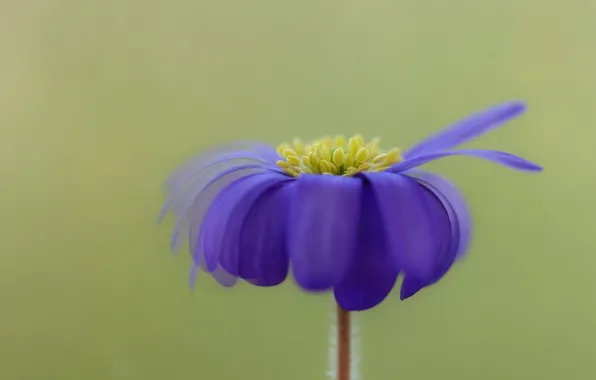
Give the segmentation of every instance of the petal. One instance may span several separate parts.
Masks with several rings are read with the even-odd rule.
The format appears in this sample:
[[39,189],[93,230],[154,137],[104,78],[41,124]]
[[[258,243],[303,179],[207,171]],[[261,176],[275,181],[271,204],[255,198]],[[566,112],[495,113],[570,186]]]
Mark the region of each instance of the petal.
[[[213,176],[206,176],[196,181],[186,189],[175,201],[172,205],[172,208],[178,216],[173,231],[171,239],[171,250],[175,252],[179,249],[182,242],[186,235],[180,232],[188,231],[187,226],[190,214],[196,219],[201,220],[214,197],[226,186],[235,180],[250,174],[261,173],[270,169],[263,169],[261,165],[251,164],[245,164],[232,167]],[[200,226],[199,222],[196,226]]]
[[[194,195],[190,205],[184,212],[179,214],[172,236],[171,246],[172,250],[176,251],[180,245],[181,240],[186,234],[189,242],[189,250],[196,266],[206,269],[206,264],[203,258],[203,246],[198,244],[200,240],[200,228],[207,211],[215,198],[223,189],[236,180],[255,174],[266,172],[267,173],[275,173],[267,169],[263,169],[258,165],[253,164],[233,167],[220,173],[204,185],[204,181],[200,181],[196,194],[189,192],[186,196]],[[180,235],[179,231],[187,231]]]
[[515,170],[532,172],[537,171],[542,171],[541,167],[529,161],[522,158],[506,152],[490,150],[479,150],[471,149],[467,150],[447,151],[423,154],[406,160],[399,163],[388,169],[388,171],[396,173],[403,172],[422,165],[438,159],[450,156],[463,155],[470,156],[490,161]]
[[[225,254],[219,259],[224,267],[238,267],[238,273],[240,277],[251,280],[251,283],[261,286],[274,286],[283,282],[287,278],[289,267],[289,261],[285,244],[286,229],[289,204],[288,199],[288,193],[284,187],[276,186],[267,190],[256,200],[245,218],[240,231],[239,242],[239,257],[227,257]],[[238,260],[238,264],[233,261],[228,264],[227,259]]]
[[362,180],[358,178],[326,175],[301,175],[292,186],[292,194],[287,241],[293,274],[298,284],[306,290],[319,291],[328,289],[339,283],[346,275],[352,262],[356,248],[361,196]]
[[[219,264],[211,273],[212,277],[221,285],[225,287],[232,287],[236,285],[238,281],[237,277],[230,274]],[[189,276],[189,287],[193,290],[199,273],[199,269],[205,269],[203,255],[199,256],[197,262],[193,262]]]
[[[238,281],[237,277],[230,274],[220,265],[218,265],[215,270],[211,273],[215,280],[221,285],[225,287],[231,287],[235,286]],[[199,263],[193,263],[189,277],[189,285],[192,290],[194,288],[199,271],[202,267],[202,255],[198,258]]]
[[407,173],[415,178],[430,190],[440,199],[447,210],[451,210],[450,215],[450,219],[452,219],[452,228],[457,228],[458,236],[458,245],[456,249],[456,255],[458,259],[464,256],[468,249],[470,243],[472,232],[472,220],[470,210],[464,197],[456,186],[442,176],[418,170],[414,170]]
[[[193,249],[193,254],[200,253],[200,248],[204,249],[206,268],[212,273],[217,267],[220,262],[227,272],[235,276],[239,276],[237,266],[225,266],[231,262],[238,263],[237,257],[240,253],[238,249],[240,228],[248,212],[257,198],[269,188],[281,182],[290,181],[289,177],[276,173],[275,172],[254,174],[234,181],[221,191],[215,198],[209,208],[203,220],[197,242]],[[226,261],[220,261],[225,255]]]
[[393,258],[406,275],[415,276],[425,281],[430,280],[435,272],[437,264],[449,253],[449,247],[451,243],[451,226],[447,212],[438,198],[414,179],[403,175],[382,172],[365,174],[371,183],[379,203],[382,217],[385,224],[389,230],[387,239]]
[[400,298],[404,300],[412,296],[425,287],[427,287],[439,281],[449,270],[457,258],[465,252],[469,244],[471,232],[471,224],[470,215],[465,201],[455,186],[441,176],[436,175],[421,171],[411,171],[407,173],[413,176],[420,182],[436,197],[441,201],[448,215],[450,221],[451,235],[451,239],[449,247],[442,258],[438,256],[431,278],[426,281],[412,275],[406,275],[403,281],[400,294]]
[[178,167],[169,177],[166,181],[165,186],[168,191],[173,191],[178,188],[183,187],[185,182],[194,175],[197,171],[213,162],[215,162],[227,157],[236,156],[259,159],[274,166],[279,156],[274,148],[268,145],[259,142],[245,141],[237,141],[231,143],[216,147],[200,154],[188,160]]
[[232,275],[225,270],[220,264],[212,273],[213,278],[221,285],[225,287],[233,287],[238,282],[238,278],[237,277]]
[[414,295],[419,291],[427,285],[424,282],[418,278],[414,276],[405,276],[400,290],[400,300],[404,300]]
[[245,164],[257,164],[260,166],[281,172],[281,170],[275,165],[275,161],[271,161],[273,153],[267,151],[262,146],[254,152],[246,150],[242,151],[231,151],[227,150],[207,153],[199,156],[182,165],[166,182],[166,188],[168,189],[169,195],[160,212],[158,218],[160,223],[171,206],[177,214],[184,209],[185,202],[176,202],[181,196],[183,198],[189,186],[191,190],[197,186],[192,186],[195,181],[200,181],[204,184],[225,170]]
[[394,287],[399,271],[394,259],[391,255],[387,243],[386,236],[388,232],[387,227],[383,222],[380,209],[380,205],[375,197],[370,184],[366,181],[363,188],[363,199],[358,236],[358,246],[354,262],[349,273],[345,279],[334,288],[335,298],[338,304],[347,311],[360,311],[372,308],[382,302],[388,295]]
[[430,136],[405,152],[404,156],[408,158],[430,153],[448,150],[452,149],[459,145],[463,144],[504,124],[514,118],[522,114],[526,108],[525,104],[521,102],[515,101],[500,104],[472,115]]
[[200,265],[197,265],[193,264],[191,271],[189,275],[189,287],[193,290],[198,276]]

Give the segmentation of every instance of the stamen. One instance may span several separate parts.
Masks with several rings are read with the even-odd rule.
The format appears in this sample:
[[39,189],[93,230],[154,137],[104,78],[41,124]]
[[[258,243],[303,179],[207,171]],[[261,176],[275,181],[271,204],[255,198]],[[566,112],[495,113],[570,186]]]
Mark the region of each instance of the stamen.
[[327,161],[331,161],[331,154],[328,146],[326,145],[322,145],[320,149],[321,157],[322,159]]
[[344,137],[340,135],[339,135],[335,137],[335,148],[337,148],[344,147],[346,142]]
[[384,153],[384,154],[377,155],[372,161],[373,164],[379,164],[385,161],[387,157],[387,154]]
[[276,163],[277,166],[284,169],[287,169],[291,167],[290,163],[286,161],[280,160],[279,159]]
[[293,140],[294,150],[301,156],[305,154],[305,147],[301,140],[296,138],[296,139]]
[[368,149],[363,147],[361,149],[360,147],[355,156],[356,161],[359,162],[364,163],[368,160],[370,153]]
[[353,166],[354,162],[354,157],[350,154],[349,154],[345,157],[343,166],[347,168],[349,168]]
[[299,160],[298,156],[292,155],[288,155],[286,158],[288,163],[293,166],[298,166],[300,163],[300,158]]
[[351,176],[368,171],[375,172],[384,171],[402,160],[399,149],[394,149],[384,152],[379,147],[380,140],[376,138],[366,142],[361,135],[354,135],[347,140],[340,135],[333,138],[325,137],[317,141],[306,144],[299,139],[294,139],[292,144],[284,143],[277,146],[277,152],[283,159],[276,162],[277,166],[284,170],[287,174],[296,177],[304,173]]
[[342,147],[335,149],[335,151],[333,153],[332,161],[338,166],[342,166],[342,165],[344,162],[345,154]]
[[277,148],[277,153],[281,156],[283,156],[283,151],[286,149],[290,148],[290,145],[287,143],[281,143]]

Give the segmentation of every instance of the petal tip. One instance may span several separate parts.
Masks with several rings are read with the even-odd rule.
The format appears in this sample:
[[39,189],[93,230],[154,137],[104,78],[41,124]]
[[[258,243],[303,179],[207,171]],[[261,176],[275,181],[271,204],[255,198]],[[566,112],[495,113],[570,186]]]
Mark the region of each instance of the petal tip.
[[167,208],[165,208],[161,210],[157,218],[157,223],[159,226],[163,220],[167,212]]
[[[526,102],[518,99],[506,101],[500,103],[488,108],[483,112],[488,112],[492,111],[502,115],[507,115],[508,119],[515,117],[521,114],[525,113],[528,107]],[[478,113],[482,115],[482,111]]]
[[416,294],[418,292],[404,292],[403,288],[400,292],[400,300],[403,301],[404,301],[410,298]]
[[425,283],[421,281],[414,277],[410,277],[406,276],[403,281],[400,291],[400,300],[404,301],[409,298],[416,294],[425,287]]
[[528,160],[522,159],[520,157],[520,164],[516,169],[527,172],[534,172],[538,173],[543,171],[543,167]]
[[299,272],[294,271],[292,267],[292,274],[294,278],[295,283],[303,290],[310,293],[322,293],[327,291],[331,289],[335,286],[337,281],[332,282],[325,278],[315,278]]
[[194,291],[197,277],[198,273],[199,267],[195,265],[193,265],[189,275],[189,287],[191,291]]
[[515,112],[520,114],[525,112],[526,111],[528,107],[526,102],[519,100],[515,100],[507,103],[510,109]]

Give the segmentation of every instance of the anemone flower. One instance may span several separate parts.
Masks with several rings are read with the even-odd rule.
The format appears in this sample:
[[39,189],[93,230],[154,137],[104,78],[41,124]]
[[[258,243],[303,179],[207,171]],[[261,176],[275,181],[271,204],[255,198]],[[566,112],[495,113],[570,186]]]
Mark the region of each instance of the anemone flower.
[[453,150],[458,146],[502,125],[526,110],[522,102],[507,102],[469,116],[402,152],[398,149],[382,150],[377,139],[366,142],[361,136],[326,138],[306,144],[299,140],[274,148],[262,143],[240,142],[224,146],[196,157],[176,171],[167,182],[169,195],[159,219],[170,209],[178,216],[172,239],[172,249],[177,250],[183,237],[187,236],[193,261],[191,285],[199,269],[209,273],[223,286],[233,286],[239,278],[262,288],[282,284],[291,271],[296,284],[307,293],[333,291],[338,308],[339,380],[349,379],[349,338],[344,334],[349,323],[348,312],[367,310],[381,303],[393,289],[400,273],[403,277],[400,295],[402,300],[437,282],[468,249],[472,228],[470,214],[464,199],[456,187],[443,177],[418,169],[422,165],[439,159],[457,155],[478,158],[520,171],[533,172],[542,170],[540,166],[512,154],[494,150],[469,149]]

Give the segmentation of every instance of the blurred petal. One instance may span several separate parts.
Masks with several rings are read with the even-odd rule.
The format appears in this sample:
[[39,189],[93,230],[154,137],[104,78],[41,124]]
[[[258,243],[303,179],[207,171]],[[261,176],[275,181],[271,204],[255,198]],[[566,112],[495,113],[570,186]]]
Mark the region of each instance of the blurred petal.
[[[161,222],[166,213],[179,197],[182,197],[186,188],[192,185],[194,181],[200,181],[204,184],[223,171],[231,168],[248,164],[256,164],[273,170],[282,171],[275,165],[275,161],[271,162],[271,152],[263,153],[260,148],[257,152],[247,151],[227,151],[202,155],[185,164],[179,169],[167,180],[166,184],[169,194],[169,196],[162,208],[158,217],[158,222]],[[180,212],[180,208],[174,208],[174,212]],[[180,207],[183,209],[185,203],[183,201]]]
[[464,256],[469,246],[472,233],[472,220],[470,210],[464,197],[456,186],[442,176],[418,170],[414,170],[407,173],[417,179],[440,199],[447,210],[451,210],[450,215],[450,219],[452,219],[452,229],[457,229],[458,235],[458,245],[456,249],[456,255],[458,259]]
[[[241,228],[239,241],[240,251],[239,257],[227,257],[224,252],[220,260],[224,267],[239,267],[238,275],[242,278],[251,280],[253,284],[261,286],[274,286],[283,282],[287,278],[289,267],[289,260],[286,250],[285,239],[289,204],[288,193],[284,187],[276,186],[263,193],[255,202],[245,218]],[[238,264],[232,260],[239,260]],[[232,262],[226,263],[229,258]]]
[[346,278],[334,288],[335,298],[338,304],[348,311],[360,311],[372,308],[382,302],[388,295],[394,287],[399,271],[394,259],[389,252],[386,238],[387,228],[383,222],[380,207],[384,207],[379,204],[369,182],[365,182],[363,189],[363,199],[358,236],[358,245],[354,262]]
[[197,170],[223,158],[231,156],[259,159],[274,165],[279,156],[273,147],[260,142],[244,141],[234,142],[213,148],[198,155],[188,160],[178,167],[167,179],[165,184],[167,191],[172,191],[183,186],[186,181],[195,174]]
[[215,198],[209,208],[203,220],[197,242],[195,247],[202,247],[204,251],[206,267],[211,272],[215,270],[220,262],[228,273],[238,277],[238,268],[224,265],[220,260],[225,255],[228,265],[230,261],[238,263],[230,257],[238,257],[239,253],[238,249],[240,228],[248,212],[257,198],[270,187],[281,182],[291,180],[289,177],[277,173],[267,172],[252,175],[236,180],[223,189]]
[[189,277],[189,285],[191,289],[194,289],[195,284],[198,276],[199,270],[200,265],[197,265],[193,264],[191,270]]
[[[186,188],[184,190],[171,206],[177,216],[176,222],[171,239],[171,248],[175,253],[180,247],[181,243],[184,239],[185,235],[179,233],[182,231],[187,233],[189,216],[191,216],[197,221],[201,221],[208,207],[215,196],[221,189],[236,179],[246,176],[250,174],[261,173],[271,169],[263,169],[262,165],[249,164],[237,165],[223,171],[217,170],[215,175],[210,175],[202,176]],[[200,226],[200,222],[196,225]]]
[[435,152],[449,150],[470,141],[479,136],[499,127],[514,118],[522,114],[526,108],[525,103],[515,101],[500,104],[472,115],[430,136],[405,152],[404,156],[408,158]]
[[393,258],[406,275],[413,275],[426,281],[431,279],[435,271],[438,261],[442,260],[449,251],[449,246],[451,242],[451,227],[448,214],[439,199],[414,179],[403,175],[382,172],[378,173],[366,173],[365,175],[370,181],[379,203],[382,217],[388,231],[387,240]]
[[522,158],[506,152],[490,150],[459,150],[455,151],[449,151],[430,153],[417,156],[399,163],[388,169],[388,171],[395,173],[403,172],[441,158],[450,156],[463,155],[470,156],[490,161],[515,170],[522,171],[542,171],[541,167],[529,161]]
[[238,278],[237,277],[232,275],[225,270],[220,264],[212,273],[213,278],[221,285],[225,287],[233,287],[238,282]]
[[318,291],[329,289],[344,279],[352,263],[357,243],[358,222],[360,218],[360,208],[362,180],[358,178],[324,175],[301,175],[292,186],[292,197],[290,203],[290,215],[288,227],[288,248],[293,274],[298,284],[304,289]]
[[[233,287],[238,282],[238,278],[230,274],[219,264],[211,274],[216,281],[221,285],[225,287]],[[189,277],[189,285],[192,290],[194,288],[201,264],[193,263]]]
[[[198,244],[201,240],[199,235],[201,226],[206,213],[216,196],[227,186],[231,183],[241,178],[268,171],[250,166],[241,166],[232,168],[222,173],[211,181],[198,192],[193,199],[190,207],[185,210],[183,214],[179,215],[172,237],[172,250],[176,251],[180,245],[181,240],[185,235],[188,237],[189,251],[193,257],[194,265],[207,270],[205,261],[203,258],[204,254],[202,244]],[[178,233],[184,230],[183,234]]]

